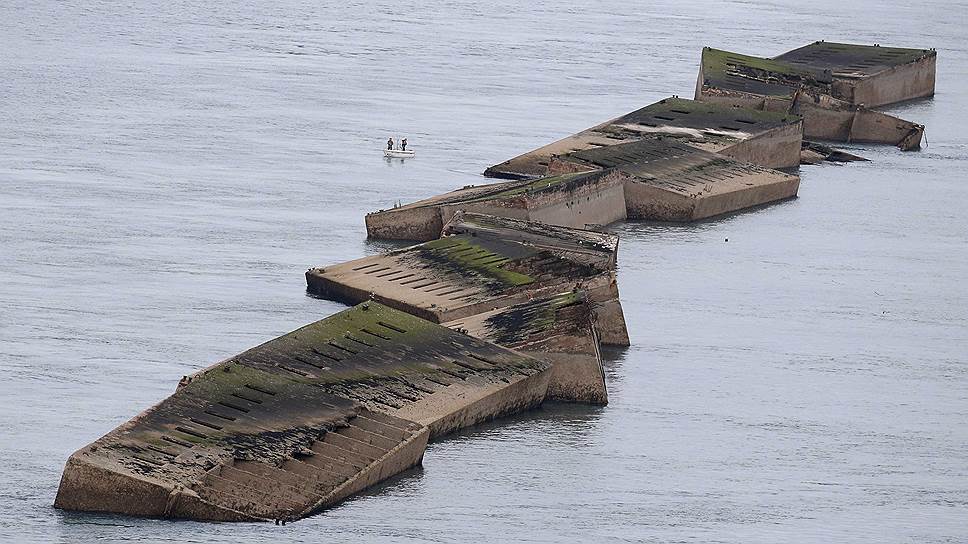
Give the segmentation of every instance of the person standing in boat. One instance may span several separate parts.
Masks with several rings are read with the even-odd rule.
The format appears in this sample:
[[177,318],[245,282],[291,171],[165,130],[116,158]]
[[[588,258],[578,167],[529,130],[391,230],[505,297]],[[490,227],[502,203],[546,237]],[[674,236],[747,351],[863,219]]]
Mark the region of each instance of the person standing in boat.
[[388,140],[387,145],[387,150],[393,150],[394,143],[392,138],[391,136]]
[[401,149],[402,151],[406,151],[407,141],[406,137],[405,139],[404,137],[401,142]]

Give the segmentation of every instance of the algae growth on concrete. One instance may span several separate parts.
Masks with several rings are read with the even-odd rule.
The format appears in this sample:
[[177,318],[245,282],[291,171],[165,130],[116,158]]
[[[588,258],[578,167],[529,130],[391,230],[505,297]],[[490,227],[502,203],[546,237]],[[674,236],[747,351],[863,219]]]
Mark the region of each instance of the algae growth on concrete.
[[[446,236],[434,241],[344,263],[311,269],[306,274],[308,289],[318,296],[350,303],[373,299],[438,323],[451,321],[579,287],[587,291],[590,297],[597,302],[596,321],[602,341],[609,344],[628,345],[628,335],[620,305],[614,269],[614,251],[604,249],[611,244],[606,241],[594,246],[582,247],[578,243],[592,238],[609,239],[610,235],[560,227],[545,229],[545,225],[511,219],[460,213],[444,229]],[[606,258],[589,259],[591,252]]]
[[296,519],[332,505],[369,486],[420,463],[428,438],[541,404],[546,394],[551,371],[549,364],[370,301],[282,336],[185,378],[173,395],[70,456],[54,504],[59,508],[156,517],[230,521]]

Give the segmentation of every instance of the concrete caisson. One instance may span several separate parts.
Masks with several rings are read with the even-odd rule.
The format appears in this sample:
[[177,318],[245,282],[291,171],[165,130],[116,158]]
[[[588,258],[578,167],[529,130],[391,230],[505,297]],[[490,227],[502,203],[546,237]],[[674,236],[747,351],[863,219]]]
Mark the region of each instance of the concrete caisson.
[[586,172],[552,176],[534,180],[499,183],[462,189],[392,209],[367,214],[365,221],[369,237],[421,241],[429,241],[439,237],[444,224],[450,221],[458,210],[575,228],[585,228],[591,225],[604,225],[625,219],[623,184],[618,177],[609,172]]
[[157,517],[225,521],[297,519],[339,502],[349,496],[421,462],[428,439],[493,418],[534,407],[545,399],[552,365],[370,301],[270,341],[184,379],[174,394],[71,456],[66,465],[55,502],[57,508]]
[[552,171],[591,168],[604,168],[619,172],[624,176],[628,218],[680,222],[694,221],[762,205],[796,196],[799,185],[798,176],[730,159],[718,154],[707,152],[674,140],[655,139],[575,152],[555,158],[551,165]]
[[918,149],[925,128],[919,124],[869,109],[900,101],[934,95],[936,53],[932,50],[907,49],[817,42],[771,59],[740,54],[707,47],[703,49],[695,98],[705,102],[802,115],[804,138],[850,142],[890,143],[904,150]]
[[453,321],[577,288],[581,288],[595,305],[594,318],[600,339],[604,344],[628,345],[628,334],[619,299],[614,267],[617,237],[602,233],[477,214],[459,213],[444,229],[445,237],[383,254],[309,270],[306,274],[308,290],[319,296],[352,304],[371,299],[437,323]]
[[704,150],[721,153],[730,157],[772,168],[789,168],[798,166],[802,128],[800,117],[794,114],[730,105],[704,103],[676,97],[670,97],[486,169],[485,176],[517,179],[542,177],[550,174],[549,165],[553,157],[578,151],[621,144],[658,137],[676,139]]

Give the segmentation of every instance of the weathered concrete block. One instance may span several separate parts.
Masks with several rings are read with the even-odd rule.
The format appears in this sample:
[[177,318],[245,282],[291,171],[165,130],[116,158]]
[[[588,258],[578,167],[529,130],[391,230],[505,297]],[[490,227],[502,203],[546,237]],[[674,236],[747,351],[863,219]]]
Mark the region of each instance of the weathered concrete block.
[[625,219],[623,184],[618,178],[605,171],[569,174],[528,181],[520,181],[465,188],[400,207],[367,214],[365,220],[369,237],[426,241],[438,238],[444,224],[450,221],[458,210],[575,228],[586,228],[590,225],[604,225]]
[[545,397],[552,368],[549,364],[370,301],[260,345],[183,380],[175,394],[73,454],[67,462],[55,502],[57,508],[158,517],[225,521],[295,519],[332,505],[369,486],[420,463],[428,438],[539,404]]
[[452,321],[578,288],[583,289],[596,304],[596,325],[603,343],[628,345],[628,335],[621,309],[613,267],[618,238],[611,235],[502,218],[462,213],[444,227],[445,233],[453,233],[440,239],[387,253],[307,271],[307,285],[311,292],[324,297],[350,303],[372,299],[437,323]]
[[594,325],[595,319],[593,305],[581,290],[556,295],[472,316],[444,324],[449,327],[521,352],[552,364],[554,368],[549,382],[547,399],[596,404],[607,404],[607,393],[597,332]]
[[919,148],[924,126],[882,113],[872,111],[868,108],[899,101],[933,95],[936,53],[931,50],[904,49],[818,42],[771,59],[767,59],[708,48],[703,49],[695,99],[706,102],[803,115],[803,138],[894,144],[904,150]]
[[808,67],[829,72],[832,85],[832,96],[849,103],[870,108],[933,95],[935,91],[936,51],[929,49],[911,49],[818,41],[777,56],[775,60],[801,67]]
[[798,176],[737,161],[672,140],[656,139],[581,151],[556,157],[551,164],[551,170],[585,168],[609,168],[626,176],[625,193],[629,218],[683,222],[692,221],[741,210],[796,196],[799,184]]

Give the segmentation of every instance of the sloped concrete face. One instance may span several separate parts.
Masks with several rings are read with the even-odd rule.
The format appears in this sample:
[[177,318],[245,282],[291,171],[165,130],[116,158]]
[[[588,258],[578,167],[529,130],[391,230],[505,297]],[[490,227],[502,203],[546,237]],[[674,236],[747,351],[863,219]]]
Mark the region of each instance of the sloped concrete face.
[[[530,179],[555,174],[549,167],[554,157],[582,150],[621,144],[657,137],[676,139],[704,150],[721,153],[772,168],[794,167],[799,164],[798,157],[801,135],[800,119],[799,115],[736,106],[705,103],[675,97],[671,97],[606,122],[486,169],[484,175],[490,177],[520,179]],[[746,144],[751,140],[756,140],[756,144]]]
[[586,228],[592,225],[606,225],[626,218],[622,180],[608,172],[580,172],[547,177],[531,181],[521,181],[466,188],[397,208],[371,213],[365,217],[369,237],[423,241],[439,238],[444,224],[448,223],[459,210],[574,228]]
[[547,398],[552,400],[607,405],[607,393],[598,337],[594,324],[594,308],[582,291],[574,291],[479,314],[444,324],[450,328],[511,348],[553,365],[553,371],[549,382]]
[[628,345],[628,335],[619,300],[614,270],[604,263],[613,263],[617,239],[610,235],[474,214],[459,214],[444,230],[449,235],[434,241],[379,255],[306,271],[309,292],[326,298],[351,303],[372,299],[437,323],[452,321],[577,288],[583,289],[597,306],[596,323],[602,343]]
[[54,503],[57,508],[155,517],[226,521],[296,519],[332,505],[365,488],[420,463],[428,438],[537,405],[545,398],[552,368],[549,364],[372,302],[339,313],[259,346],[187,378],[170,397],[70,456]]
[[588,168],[609,168],[626,175],[625,192],[629,218],[662,221],[688,222],[733,212],[796,196],[800,177],[786,173],[732,160],[718,154],[706,152],[673,140],[648,140],[577,152],[555,158],[551,169]]
[[887,48],[818,42],[771,59],[739,54],[707,47],[703,49],[695,99],[705,102],[796,114],[803,116],[803,138],[893,144],[906,151],[919,148],[924,129],[922,125],[868,109],[898,101],[933,95],[936,52],[929,50]]

